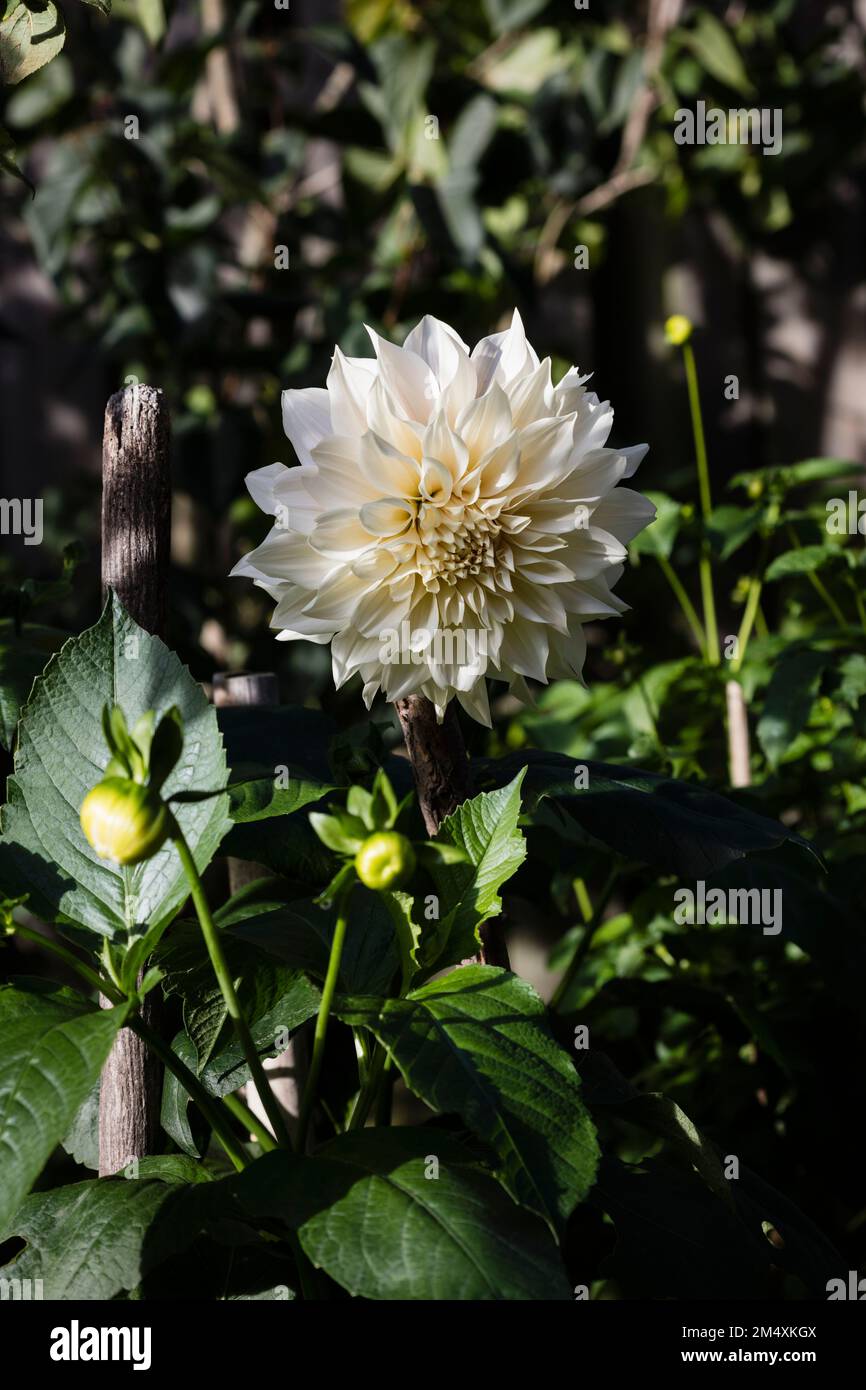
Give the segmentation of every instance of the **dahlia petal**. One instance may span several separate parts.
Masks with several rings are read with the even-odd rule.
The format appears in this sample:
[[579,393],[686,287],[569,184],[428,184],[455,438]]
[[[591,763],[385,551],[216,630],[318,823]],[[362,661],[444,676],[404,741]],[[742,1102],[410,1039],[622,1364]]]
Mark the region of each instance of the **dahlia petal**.
[[611,492],[594,510],[592,518],[593,524],[605,529],[614,535],[622,542],[629,542],[655,518],[656,508],[646,497],[634,490],[620,487]]
[[361,436],[367,428],[366,399],[375,381],[375,363],[366,359],[357,359],[353,362],[346,358],[340,349],[336,348],[327,380],[327,389],[330,401],[332,429],[335,434]]
[[281,463],[275,463],[246,474],[245,483],[250,494],[256,504],[263,512],[273,515],[276,510],[276,503],[274,499],[274,486],[289,470]]
[[292,445],[300,463],[311,463],[311,449],[334,431],[331,421],[330,399],[327,390],[321,388],[285,389],[282,394],[282,417],[284,430]]
[[435,375],[425,361],[413,351],[396,347],[367,326],[367,331],[373,343],[382,379],[397,408],[397,412],[403,414],[406,419],[426,422],[429,417],[432,405],[439,395],[439,387]]
[[389,442],[369,430],[360,440],[359,468],[363,476],[378,489],[381,496],[413,498],[418,496],[420,471],[418,462],[414,458],[404,455]]
[[309,538],[309,544],[322,555],[344,560],[361,554],[374,544],[372,536],[362,523],[356,509],[343,507],[321,514]]

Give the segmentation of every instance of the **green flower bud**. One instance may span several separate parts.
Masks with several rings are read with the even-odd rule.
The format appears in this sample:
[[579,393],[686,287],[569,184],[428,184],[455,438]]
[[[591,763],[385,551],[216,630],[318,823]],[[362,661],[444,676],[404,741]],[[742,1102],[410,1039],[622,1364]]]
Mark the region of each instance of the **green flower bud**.
[[377,890],[387,890],[401,886],[413,873],[416,863],[415,852],[409,840],[398,832],[388,831],[374,834],[365,840],[355,857],[355,867],[360,881],[367,887]]
[[150,858],[158,852],[168,836],[172,818],[167,807],[153,790],[126,778],[112,776],[100,781],[86,796],[80,810],[80,820],[85,836],[99,857],[123,865],[137,864]]

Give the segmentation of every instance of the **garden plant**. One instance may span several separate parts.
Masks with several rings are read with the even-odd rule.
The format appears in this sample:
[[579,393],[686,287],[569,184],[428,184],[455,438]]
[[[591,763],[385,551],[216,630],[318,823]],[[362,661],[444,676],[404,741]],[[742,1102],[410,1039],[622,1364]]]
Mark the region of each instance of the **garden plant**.
[[[497,126],[515,146],[525,133],[518,38],[556,92],[569,67],[554,28],[522,32],[544,5],[483,5],[493,47],[473,52],[479,6],[453,6],[480,91],[449,134],[451,166],[430,168],[418,95],[439,70],[420,6],[348,4],[351,42],[370,48],[378,77],[364,101],[386,130],[385,151],[349,146],[359,205],[393,197],[365,295],[380,296],[366,332],[356,313],[322,352],[303,343],[269,363],[255,407],[286,439],[244,471],[251,501],[215,497],[232,531],[221,574],[168,573],[168,414],[184,449],[215,407],[194,367],[209,354],[203,321],[172,337],[187,296],[215,294],[202,229],[245,198],[242,151],[173,118],[186,80],[178,49],[153,81],[151,146],[139,154],[177,215],[148,233],[131,169],[117,161],[128,204],[111,204],[107,134],[59,141],[47,172],[6,145],[2,162],[68,301],[121,354],[107,423],[101,613],[81,541],[51,547],[53,575],[2,574],[0,733],[9,764],[0,822],[0,1278],[15,1297],[73,1301],[782,1300],[843,1299],[864,1248],[863,1163],[840,1118],[863,1108],[866,855],[866,560],[862,462],[826,456],[766,460],[719,481],[704,427],[706,331],[673,303],[654,325],[684,432],[622,445],[610,401],[627,374],[574,366],[504,298],[503,268],[526,252],[531,204],[522,191],[480,215],[477,165]],[[665,106],[696,72],[736,92],[745,79],[738,48],[709,7],[640,49]],[[5,82],[40,76],[47,122],[68,5],[7,5],[0,52]],[[441,295],[388,275],[420,254],[405,188],[435,194],[456,258]],[[771,172],[752,199],[745,167],[725,191],[756,238],[769,233],[800,193]],[[87,2],[131,34],[119,61],[131,83],[173,8]],[[235,655],[246,665],[292,663],[293,699],[227,700]],[[587,100],[599,99],[613,54],[621,67],[597,149],[628,120],[632,53],[608,33]],[[680,170],[676,149],[644,128],[649,164],[671,198],[704,196],[711,163]],[[210,607],[228,632],[223,672],[207,671],[192,637]],[[296,154],[284,131],[254,197],[280,202]],[[566,227],[598,245],[563,176],[564,221],[544,225],[540,250],[552,257]],[[139,1139],[105,1168],[110,1106],[126,1108]],[[50,247],[38,220],[43,178],[57,200]],[[74,219],[87,218],[95,256],[78,268]],[[149,295],[153,235],[171,293]],[[227,436],[234,467],[243,456],[240,395]],[[770,24],[756,18],[739,45],[771,45]],[[335,283],[315,290],[330,322],[338,313]],[[220,156],[217,194],[191,187]],[[442,300],[463,305],[458,328],[440,318]],[[830,95],[844,106],[849,88],[838,72]],[[255,33],[254,5],[236,24]]]

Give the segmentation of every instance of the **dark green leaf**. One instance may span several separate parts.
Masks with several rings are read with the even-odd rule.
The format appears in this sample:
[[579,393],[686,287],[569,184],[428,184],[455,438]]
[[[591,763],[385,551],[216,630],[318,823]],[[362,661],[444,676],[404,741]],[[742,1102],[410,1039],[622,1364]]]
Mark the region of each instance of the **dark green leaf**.
[[[189,887],[175,848],[169,842],[152,858],[132,868],[120,868],[100,859],[85,838],[78,819],[81,802],[105,769],[109,756],[100,722],[103,706],[119,704],[131,728],[152,707],[159,713],[177,704],[184,720],[185,753],[163,788],[166,796],[193,783],[213,787],[226,783],[225,761],[214,713],[199,685],[162,642],[136,625],[115,596],[110,598],[97,625],[67,643],[49,663],[21,717],[14,773],[7,784],[8,804],[3,808],[0,847],[0,883],[29,891],[31,908],[46,920],[86,927],[102,935],[127,940],[163,929],[189,894]],[[228,823],[224,796],[207,802],[178,808],[176,815],[201,872],[214,855]]]
[[[158,947],[153,958],[164,972],[163,987],[166,995],[177,994],[183,1001],[184,1026],[197,1052],[197,1070],[201,1073],[210,1062],[210,1073],[226,1077],[242,1064],[242,1056],[228,1017],[226,1005],[218,985],[197,924],[180,922]],[[223,946],[243,1012],[261,1056],[274,1056],[286,1048],[288,1036],[317,1011],[320,996],[304,975],[276,962],[254,946],[223,931]]]
[[469,966],[411,993],[405,999],[383,1000],[357,998],[340,1001],[338,1009],[345,1022],[369,1028],[389,1051],[410,1089],[437,1111],[456,1114],[497,1152],[503,1184],[519,1202],[559,1228],[592,1184],[599,1154],[594,1129],[582,1103],[579,1079],[570,1058],[553,1039],[547,1026],[544,1005],[529,985],[508,972],[485,966]]
[[[288,902],[268,901],[269,891],[265,882],[257,887],[261,897],[258,911],[254,906],[256,900],[238,895],[217,916],[218,921],[230,927],[232,935],[259,948],[289,966],[323,979],[326,972],[336,919],[335,906],[322,907],[309,898]],[[345,992],[382,993],[387,991],[398,967],[394,927],[387,908],[377,894],[357,885],[349,900],[349,921],[340,965],[339,988]]]
[[[787,841],[804,852],[819,857],[809,843],[780,823],[754,813],[717,794],[699,786],[633,769],[588,761],[577,762],[562,755],[525,750],[482,766],[481,775],[504,782],[520,764],[527,766],[524,794],[526,809],[531,812],[547,797],[554,797],[586,833],[627,858],[652,865],[693,879],[749,853],[770,849]],[[577,768],[587,769],[588,786],[575,787]]]
[[811,650],[789,650],[783,654],[770,682],[757,728],[758,739],[771,767],[776,767],[808,719],[821,682],[822,675],[832,658],[830,653]]
[[789,577],[802,575],[819,570],[829,563],[842,558],[844,553],[840,546],[827,544],[806,546],[785,552],[774,559],[768,567],[765,576],[765,582],[770,582]]
[[437,840],[464,851],[468,861],[449,864],[440,861],[431,868],[439,896],[440,919],[435,936],[435,947],[425,959],[429,965],[435,960],[440,968],[475,954],[480,943],[479,926],[501,911],[500,887],[515,873],[526,857],[525,839],[518,827],[523,776],[521,770],[508,785],[493,792],[480,794],[464,802],[440,824]]
[[353,1295],[375,1300],[563,1300],[569,1297],[568,1283],[556,1248],[542,1221],[514,1206],[497,1182],[473,1165],[468,1154],[443,1132],[409,1128],[373,1129],[342,1135],[305,1161],[281,1152],[264,1156],[235,1181],[239,1199],[254,1218],[279,1216],[296,1229],[308,1258]]
[[52,1152],[69,1131],[78,1111],[90,1094],[128,1008],[99,1009],[78,993],[39,981],[20,980],[0,987],[0,1225],[4,1225],[19,1205]]
[[[230,1188],[222,1183],[172,1181],[116,1178],[85,1182],[30,1196],[11,1219],[3,1220],[0,1241],[17,1235],[27,1241],[26,1249],[1,1271],[5,1278],[42,1279],[45,1299],[79,1302],[108,1299],[137,1287],[144,1276],[167,1258],[192,1244],[204,1226],[211,1227],[221,1213],[235,1214]],[[155,1160],[164,1169],[166,1160]]]

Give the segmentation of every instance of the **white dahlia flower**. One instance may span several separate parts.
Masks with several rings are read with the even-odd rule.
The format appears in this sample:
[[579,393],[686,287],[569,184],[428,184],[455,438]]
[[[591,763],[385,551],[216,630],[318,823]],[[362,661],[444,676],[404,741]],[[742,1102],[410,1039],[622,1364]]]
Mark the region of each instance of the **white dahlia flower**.
[[283,423],[301,466],[272,465],[249,474],[246,484],[259,507],[276,518],[266,540],[238,563],[231,573],[250,577],[277,601],[272,623],[280,639],[331,643],[335,685],[361,674],[367,707],[380,689],[390,701],[419,692],[433,701],[440,719],[453,695],[475,719],[490,724],[485,675],[507,680],[515,694],[528,699],[527,678],[544,683],[551,676],[580,677],[585,657],[584,622],[624,612],[627,606],[611,592],[626,559],[626,543],[652,520],[654,508],[641,494],[616,485],[634,473],[647,447],[605,448],[614,415],[608,402],[600,402],[574,367],[553,387],[550,360],[538,361],[516,312],[509,330],[482,339],[471,352],[449,325],[425,316],[400,349],[371,331],[375,358],[347,358],[337,348],[325,388],[284,391]]

